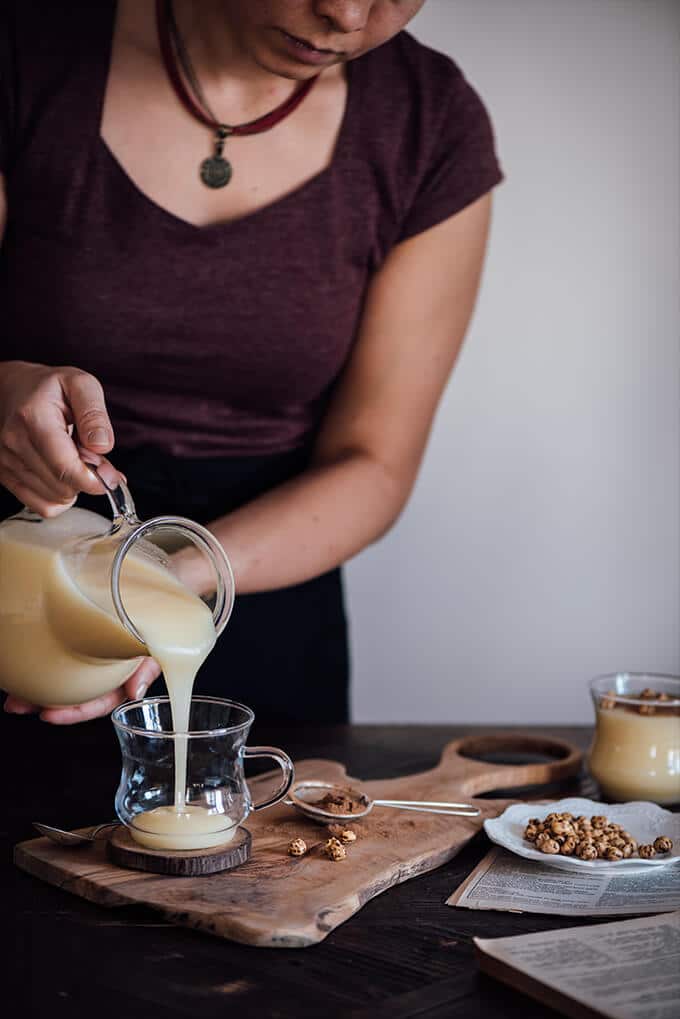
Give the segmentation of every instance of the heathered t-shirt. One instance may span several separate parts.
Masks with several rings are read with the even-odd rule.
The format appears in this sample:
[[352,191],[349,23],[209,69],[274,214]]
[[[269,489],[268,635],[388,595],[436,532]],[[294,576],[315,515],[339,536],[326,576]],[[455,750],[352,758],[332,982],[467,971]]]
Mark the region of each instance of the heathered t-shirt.
[[[0,259],[0,360],[20,359],[54,365],[72,364],[96,375],[104,388],[119,447],[152,446],[179,457],[266,455],[309,445],[321,422],[332,388],[352,350],[368,285],[394,245],[450,217],[487,192],[501,180],[490,122],[480,98],[453,62],[404,33],[349,64],[347,104],[331,164],[285,197],[236,221],[198,228],[162,209],[138,190],[99,136],[115,14],[114,0],[52,3],[46,0],[0,0],[0,167],[7,177],[9,221]],[[426,360],[428,336],[417,337]]]

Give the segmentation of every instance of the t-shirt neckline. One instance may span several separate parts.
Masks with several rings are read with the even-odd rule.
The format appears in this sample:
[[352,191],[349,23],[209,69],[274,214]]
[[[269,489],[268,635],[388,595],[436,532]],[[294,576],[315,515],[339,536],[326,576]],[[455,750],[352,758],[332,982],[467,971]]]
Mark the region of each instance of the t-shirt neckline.
[[96,92],[95,117],[96,148],[102,153],[106,162],[121,184],[152,214],[160,217],[176,228],[197,235],[211,235],[229,232],[243,225],[250,225],[259,218],[277,211],[289,202],[297,199],[316,188],[337,172],[347,153],[349,133],[359,89],[354,61],[348,61],[345,65],[347,89],[344,110],[330,162],[316,174],[273,201],[242,216],[203,225],[193,223],[174,213],[160,204],[140,188],[110,148],[101,133],[105,97],[112,65],[114,36],[118,5],[117,0],[111,0],[106,21],[105,50],[102,62],[103,73]]

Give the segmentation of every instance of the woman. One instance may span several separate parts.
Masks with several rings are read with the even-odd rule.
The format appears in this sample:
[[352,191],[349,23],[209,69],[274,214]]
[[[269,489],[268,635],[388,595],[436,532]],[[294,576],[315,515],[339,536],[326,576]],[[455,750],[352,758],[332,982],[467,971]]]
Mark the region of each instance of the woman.
[[[268,719],[340,722],[348,718],[347,647],[339,566],[391,527],[412,489],[434,414],[473,310],[487,238],[491,190],[500,179],[488,117],[478,97],[451,60],[419,44],[403,30],[425,0],[174,0],[52,4],[42,0],[3,0],[0,138],[5,233],[0,266],[0,484],[0,517],[15,511],[19,501],[48,517],[68,507],[79,494],[101,491],[80,460],[76,442],[101,459],[110,481],[124,471],[142,517],[177,512],[208,524],[230,556],[240,597],[228,628],[199,677],[197,689],[239,697]],[[77,708],[43,710],[46,721],[68,723],[108,713],[124,696],[142,696],[158,672],[149,659],[121,691]],[[9,697],[5,710],[21,714],[41,708]]]

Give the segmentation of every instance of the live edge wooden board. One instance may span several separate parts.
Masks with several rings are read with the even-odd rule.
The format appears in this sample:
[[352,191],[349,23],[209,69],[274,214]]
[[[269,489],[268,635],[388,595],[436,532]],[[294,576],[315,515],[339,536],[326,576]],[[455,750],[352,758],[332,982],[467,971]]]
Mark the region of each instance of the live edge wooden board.
[[[299,859],[287,855],[288,841],[300,836],[313,846],[327,837],[325,829],[283,804],[250,816],[246,824],[252,835],[252,858],[236,869],[201,877],[173,877],[122,869],[108,861],[104,844],[75,849],[64,848],[42,838],[21,843],[15,847],[15,864],[37,877],[102,906],[145,905],[158,911],[166,920],[249,945],[291,948],[309,946],[319,942],[381,891],[449,862],[480,828],[485,818],[498,815],[511,800],[473,800],[481,810],[479,818],[451,817],[376,807],[365,820],[355,823],[358,839],[342,862],[333,862],[314,851]],[[430,771],[388,780],[362,782],[348,777],[342,764],[326,760],[306,760],[296,764],[296,779],[315,779],[353,786],[373,798],[468,801],[481,792],[559,781],[579,771],[581,754],[573,745],[557,740],[504,735],[462,740],[446,745],[439,764]],[[555,759],[543,764],[497,765],[471,759],[468,755],[488,755],[505,751],[547,755]],[[250,784],[258,793],[272,779],[264,775]]]

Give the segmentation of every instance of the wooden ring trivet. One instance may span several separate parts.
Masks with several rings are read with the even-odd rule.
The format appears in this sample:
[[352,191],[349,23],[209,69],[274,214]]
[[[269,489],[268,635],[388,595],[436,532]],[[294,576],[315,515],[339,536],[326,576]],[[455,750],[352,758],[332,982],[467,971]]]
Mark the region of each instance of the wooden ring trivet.
[[117,828],[107,843],[107,855],[112,862],[121,867],[175,876],[194,877],[211,874],[234,868],[244,863],[251,857],[251,834],[244,826],[238,828],[231,842],[223,846],[200,850],[175,851],[165,850],[153,850],[142,846],[135,842],[125,827]]

